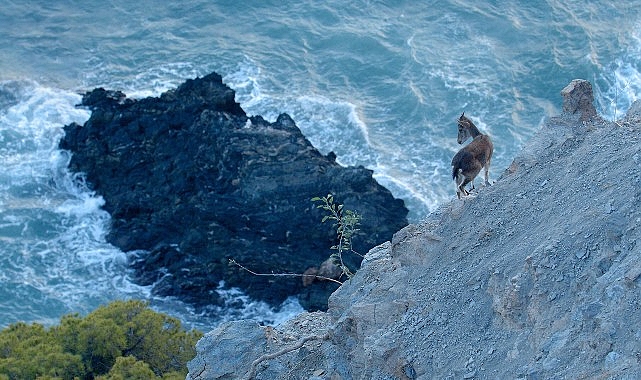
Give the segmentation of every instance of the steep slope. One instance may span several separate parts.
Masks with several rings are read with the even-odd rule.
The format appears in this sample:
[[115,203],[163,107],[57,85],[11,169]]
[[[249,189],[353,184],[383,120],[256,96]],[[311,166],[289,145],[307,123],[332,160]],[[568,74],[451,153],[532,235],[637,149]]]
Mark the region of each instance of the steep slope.
[[306,313],[276,329],[242,321],[225,324],[203,337],[197,346],[198,355],[189,365],[191,379],[255,378],[260,379],[398,379],[473,378],[552,379],[635,378],[641,371],[641,259],[638,241],[640,237],[641,155],[641,103],[635,103],[624,119],[615,124],[599,119],[593,107],[591,85],[585,81],[574,81],[563,90],[563,115],[549,119],[492,187],[481,188],[476,197],[445,204],[422,223],[405,227],[389,242],[370,250],[356,276],[330,296],[328,313]]

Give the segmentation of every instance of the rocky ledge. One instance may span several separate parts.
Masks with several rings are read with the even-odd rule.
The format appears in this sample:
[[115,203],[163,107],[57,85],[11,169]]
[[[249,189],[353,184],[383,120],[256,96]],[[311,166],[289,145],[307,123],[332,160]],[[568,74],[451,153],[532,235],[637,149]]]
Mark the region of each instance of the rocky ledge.
[[[334,283],[317,281],[304,287],[300,278],[278,278],[254,276],[229,263],[230,258],[259,273],[301,273],[324,262],[331,252],[329,248],[336,243],[336,232],[330,223],[320,224],[323,215],[311,201],[312,197],[334,194],[336,201],[362,214],[361,233],[354,240],[356,252],[363,252],[391,238],[393,233],[407,225],[407,210],[403,203],[373,179],[371,171],[362,167],[344,167],[336,163],[334,154],[322,155],[311,145],[288,115],[282,113],[273,124],[258,116],[248,117],[234,98],[234,91],[222,83],[221,76],[214,74],[191,80],[157,98],[129,99],[121,92],[96,89],[84,95],[81,105],[92,110],[90,119],[83,125],[73,124],[66,126],[60,148],[72,151],[70,170],[86,174],[87,185],[105,198],[105,210],[112,215],[112,225],[106,240],[125,251],[132,252],[136,280],[143,285],[153,284],[155,294],[174,296],[198,306],[216,305],[220,302],[216,289],[223,280],[227,286],[239,287],[254,298],[278,305],[289,296],[296,295],[308,310],[326,310],[328,295],[338,287]],[[350,266],[357,267],[362,259],[355,255],[348,257]]]
[[641,103],[635,103],[622,121],[606,122],[595,113],[590,82],[578,80],[563,89],[563,114],[549,119],[492,187],[481,188],[477,196],[445,203],[422,223],[405,227],[389,241],[369,251],[357,275],[330,296],[328,312],[305,313],[277,327],[263,327],[248,321],[226,323],[204,336],[197,345],[197,357],[189,363],[190,379],[442,379],[633,379],[641,372],[641,262],[640,257],[641,215]]

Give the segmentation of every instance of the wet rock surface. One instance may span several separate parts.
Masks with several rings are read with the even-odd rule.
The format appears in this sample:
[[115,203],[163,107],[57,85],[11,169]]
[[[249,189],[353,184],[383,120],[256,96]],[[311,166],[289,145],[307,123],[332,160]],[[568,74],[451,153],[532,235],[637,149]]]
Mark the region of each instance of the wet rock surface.
[[[327,309],[327,297],[338,285],[317,281],[304,288],[301,278],[275,278],[254,276],[229,263],[230,258],[259,273],[302,273],[310,267],[318,267],[332,253],[328,248],[336,243],[336,232],[330,223],[321,224],[322,212],[310,201],[312,197],[334,193],[337,202],[363,215],[361,233],[354,240],[356,250],[362,253],[387,240],[407,223],[407,210],[403,203],[373,179],[371,171],[362,167],[344,167],[336,163],[334,154],[322,155],[308,141],[288,115],[282,113],[273,124],[258,116],[248,117],[234,98],[234,91],[225,85],[218,74],[190,80],[157,98],[129,99],[122,92],[96,89],[84,95],[82,105],[92,110],[91,118],[83,125],[67,125],[60,147],[72,151],[70,170],[85,174],[87,185],[105,198],[104,208],[112,215],[112,225],[107,240],[122,250],[135,253],[132,260],[136,280],[143,285],[153,284],[155,294],[175,296],[199,307],[219,303],[216,290],[221,280],[228,286],[239,287],[253,298],[278,305],[289,296],[297,295],[302,305],[311,311]],[[358,267],[361,257],[348,256],[349,266]]]

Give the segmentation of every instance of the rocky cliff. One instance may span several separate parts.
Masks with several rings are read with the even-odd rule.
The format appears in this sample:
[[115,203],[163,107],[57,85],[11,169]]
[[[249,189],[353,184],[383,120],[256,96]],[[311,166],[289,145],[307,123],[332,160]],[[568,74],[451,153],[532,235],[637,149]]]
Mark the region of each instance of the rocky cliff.
[[394,235],[393,239],[369,251],[357,275],[331,295],[328,312],[304,313],[278,327],[262,327],[247,321],[226,323],[207,334],[197,344],[198,355],[189,365],[189,379],[470,379],[634,379],[641,373],[641,313],[641,207],[641,103],[635,103],[622,121],[606,122],[595,113],[590,83],[578,79],[563,89],[563,114],[549,119],[492,186],[481,188],[476,196],[446,203],[419,224],[409,225]]
[[[198,306],[216,305],[219,301],[216,289],[221,281],[244,290],[249,296],[277,305],[289,296],[298,296],[301,304],[309,310],[326,310],[328,295],[337,288],[334,283],[317,281],[305,287],[300,278],[278,278],[253,276],[228,262],[230,258],[259,273],[302,273],[309,268],[320,266],[330,255],[329,247],[336,244],[336,231],[330,223],[321,224],[322,214],[311,201],[312,197],[334,194],[337,202],[362,214],[361,234],[354,238],[355,250],[362,253],[391,238],[394,232],[407,225],[407,210],[403,203],[373,179],[371,171],[361,167],[344,167],[336,163],[334,154],[322,155],[311,145],[288,115],[282,113],[273,124],[258,116],[248,117],[236,101],[234,91],[225,85],[218,73],[187,81],[176,89],[157,96],[134,101],[121,92],[96,89],[84,95],[81,106],[91,109],[91,118],[83,125],[67,125],[60,147],[72,151],[70,170],[85,173],[88,185],[105,198],[105,209],[113,216],[108,241],[125,251],[136,252],[133,265],[136,280],[143,285],[152,285],[156,294],[174,296]],[[360,256],[345,256],[352,269],[360,264]]]

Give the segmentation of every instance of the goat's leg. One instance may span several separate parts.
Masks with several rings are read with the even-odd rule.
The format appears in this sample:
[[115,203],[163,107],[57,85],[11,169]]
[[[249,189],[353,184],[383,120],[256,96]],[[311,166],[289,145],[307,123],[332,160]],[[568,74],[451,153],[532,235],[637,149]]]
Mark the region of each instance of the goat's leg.
[[489,181],[489,173],[490,161],[489,158],[484,168],[484,175],[485,185],[487,186],[491,185]]
[[466,176],[462,174],[462,170],[460,168],[457,174],[456,173],[455,182],[455,186],[458,199],[462,198],[461,197],[461,192],[465,197],[469,194],[465,188],[465,187],[468,182]]
[[455,185],[456,193],[459,200],[461,198],[461,194],[464,190],[462,189],[461,185],[463,181],[459,178],[461,178],[461,174],[460,173],[456,176],[455,181]]
[[[463,176],[463,180],[461,185],[461,189],[462,189],[465,196],[469,196],[470,194],[470,192],[474,187],[473,185],[474,177],[469,177]],[[469,192],[467,189],[467,185],[469,184],[472,183],[472,189],[471,188]]]
[[457,189],[457,195],[458,199],[461,199],[461,194],[465,197],[469,196],[470,193],[463,187],[461,187]]
[[456,191],[458,199],[461,199],[462,196],[468,196],[469,194],[469,192],[463,187],[465,186],[457,186]]

